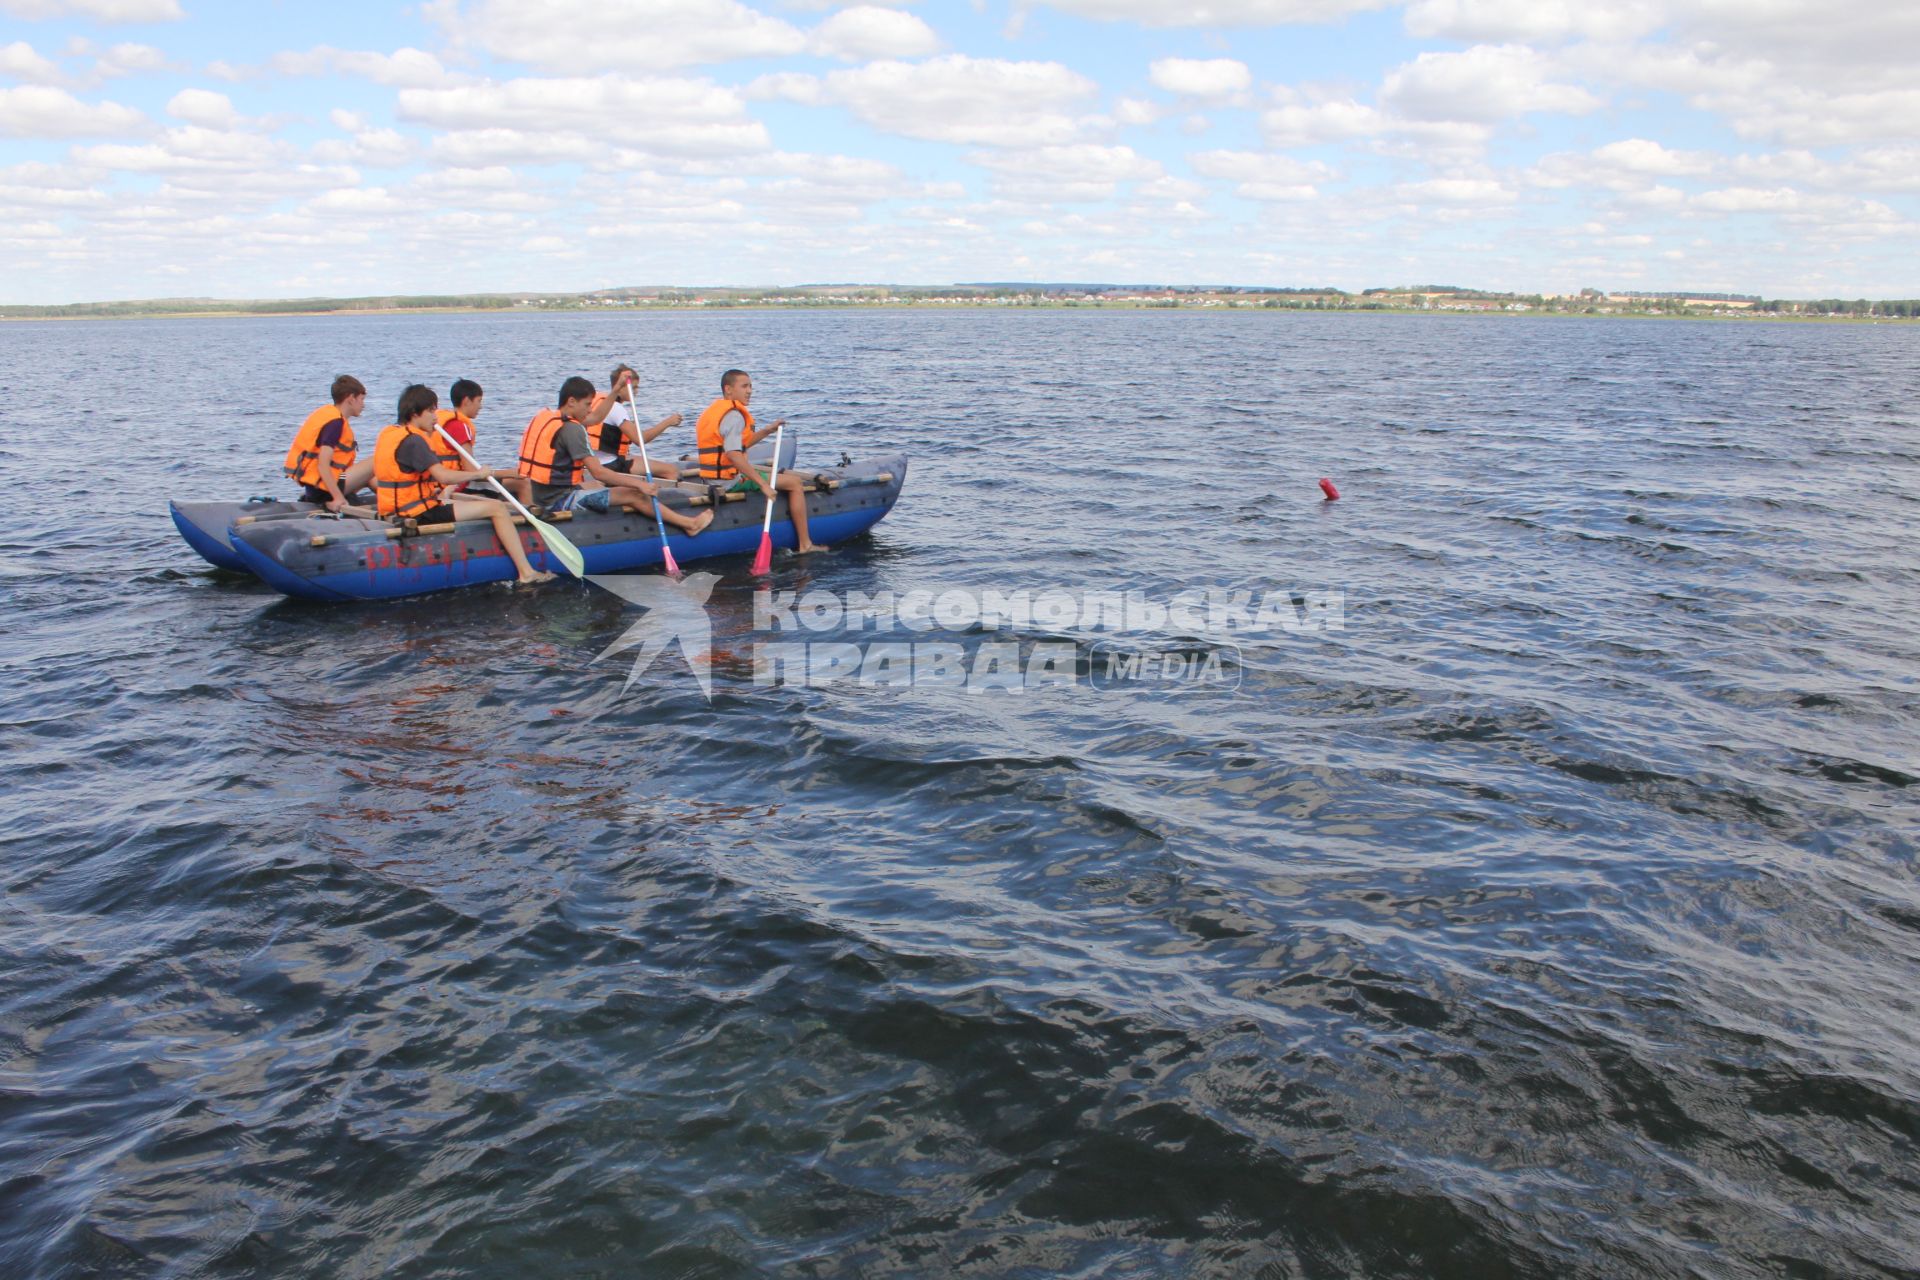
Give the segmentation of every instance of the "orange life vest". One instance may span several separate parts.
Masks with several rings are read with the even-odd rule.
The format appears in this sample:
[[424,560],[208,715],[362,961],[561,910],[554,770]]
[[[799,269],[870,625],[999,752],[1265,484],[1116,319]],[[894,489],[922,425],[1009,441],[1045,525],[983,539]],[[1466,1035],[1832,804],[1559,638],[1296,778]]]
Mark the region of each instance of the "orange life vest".
[[431,445],[427,432],[400,425],[390,425],[381,432],[377,440],[374,458],[374,485],[379,516],[391,519],[414,517],[439,504],[442,486],[427,472],[415,472],[404,469],[397,459],[398,448],[410,436],[418,436]]
[[[438,409],[435,414],[438,425],[445,426],[457,419],[463,424],[468,438],[459,442],[471,453],[477,449],[477,428],[473,420],[465,417],[454,410]],[[441,456],[448,464],[457,468],[464,468],[464,464],[457,453],[435,432],[431,432],[432,440],[437,452],[448,451]]]
[[556,409],[545,409],[536,414],[525,431],[520,448],[518,471],[536,483],[560,487],[578,488],[582,480],[585,460],[574,460],[570,468],[562,467],[558,462],[555,445],[560,430],[567,425],[567,419]]
[[[617,425],[609,426],[603,417],[601,424],[593,429],[593,443],[603,452],[610,452],[621,458],[625,458],[631,447],[631,442],[624,431]],[[597,411],[601,404],[611,398],[609,394],[601,394],[595,398],[592,408]],[[609,432],[616,442],[609,445]],[[637,430],[638,424],[636,420],[635,425]]]
[[[452,469],[467,470],[467,464],[454,447],[436,430],[425,433],[440,462]],[[440,409],[435,411],[438,425],[445,426],[457,420],[464,424],[469,440],[461,442],[470,454],[476,451],[477,445],[477,430],[472,420],[465,418],[454,410]]]
[[323,428],[337,420],[342,425],[341,444],[333,448],[331,466],[338,484],[355,460],[357,448],[351,424],[336,405],[326,405],[310,413],[297,432],[283,465],[284,473],[295,482],[318,489],[324,487],[319,466],[319,436]]
[[737,411],[743,418],[742,440],[743,452],[747,436],[753,431],[754,420],[746,406],[722,396],[707,407],[696,422],[696,442],[701,478],[712,480],[733,479],[738,473],[737,469],[726,461],[720,424],[727,413]]

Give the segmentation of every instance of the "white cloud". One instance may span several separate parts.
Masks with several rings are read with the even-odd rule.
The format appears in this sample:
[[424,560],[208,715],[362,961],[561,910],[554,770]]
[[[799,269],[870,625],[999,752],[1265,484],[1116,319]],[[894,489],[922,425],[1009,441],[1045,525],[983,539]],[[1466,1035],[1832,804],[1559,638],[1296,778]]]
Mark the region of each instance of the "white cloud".
[[1264,201],[1293,201],[1315,199],[1319,194],[1318,185],[1334,176],[1329,167],[1319,162],[1308,162],[1277,154],[1223,150],[1193,153],[1188,158],[1189,165],[1203,176],[1234,181],[1238,184],[1235,193],[1243,198]]
[[522,176],[510,167],[497,165],[479,168],[450,168],[430,172],[417,180],[417,188],[437,205],[445,206],[540,213],[553,207],[550,193],[532,189]]
[[240,118],[231,101],[226,95],[204,89],[188,88],[179,92],[168,102],[166,110],[171,115],[188,123],[212,129],[231,129],[240,123]]
[[390,54],[366,51],[349,51],[319,45],[309,51],[280,53],[269,61],[269,69],[278,76],[322,76],[337,74],[361,77],[383,85],[402,87],[464,81],[466,77],[453,74],[432,54],[410,47],[404,47]]
[[1713,167],[1712,158],[1703,153],[1670,150],[1653,140],[1634,138],[1603,145],[1592,153],[1595,160],[1603,165],[1629,173],[1656,176],[1693,176],[1708,173]]
[[294,150],[290,146],[251,134],[189,125],[165,130],[156,141],[139,145],[105,144],[75,149],[74,158],[84,164],[115,171],[178,174],[226,170],[271,172],[294,159]]
[[[1623,21],[1573,26],[1563,33],[1589,39],[1562,51],[1562,63],[1583,69],[1590,81],[1634,85],[1679,94],[1695,109],[1721,117],[1744,137],[1776,139],[1795,146],[1819,146],[1920,137],[1920,93],[1912,89],[1913,50],[1920,45],[1920,6],[1865,0],[1666,0],[1657,11],[1657,30],[1647,27],[1645,5],[1637,0],[1602,0],[1584,12],[1610,15]],[[1483,9],[1488,0],[1459,0],[1461,8]]]
[[1692,201],[1693,207],[1714,212],[1727,213],[1767,212],[1772,213],[1797,211],[1806,207],[1809,199],[1801,192],[1785,187],[1766,189],[1745,187],[1711,190],[1696,196]]
[[86,103],[64,90],[42,84],[0,89],[0,136],[35,138],[65,138],[121,135],[143,131],[149,121],[141,112],[114,102]]
[[[350,139],[325,139],[313,145],[310,153],[315,160],[324,164],[392,168],[410,163],[418,158],[417,148],[411,140],[393,129],[368,127],[351,113],[334,111],[334,122],[351,134]],[[341,124],[342,116],[349,122]]]
[[580,144],[598,138],[640,151],[689,155],[767,151],[772,145],[764,125],[748,115],[739,93],[708,81],[683,78],[639,79],[606,77],[559,79],[530,78],[441,88],[401,89],[396,101],[401,119],[452,130],[432,144],[449,161],[468,165],[538,159],[525,145],[533,135],[546,135],[534,147],[553,139],[567,140],[551,159],[583,158]]
[[185,16],[177,0],[0,0],[0,10],[24,19],[44,19],[74,16],[90,18],[103,23],[147,23],[180,20]]
[[502,60],[525,63],[547,71],[575,74],[598,71],[666,70],[691,65],[803,53],[808,41],[796,27],[732,0],[548,0],[534,5],[521,0],[481,0],[467,13],[450,6],[440,19],[450,39],[471,43]]
[[122,42],[114,45],[97,59],[94,66],[94,75],[105,78],[152,73],[169,69],[168,60],[162,51],[151,46],[134,43]]
[[261,167],[248,167],[243,160],[221,167],[176,170],[168,174],[153,196],[156,201],[217,208],[228,213],[263,210],[288,198],[317,191],[359,185],[360,174],[349,167],[312,165],[294,161],[283,151],[276,149]]
[[1553,64],[1533,50],[1520,45],[1480,46],[1457,53],[1421,53],[1415,60],[1389,71],[1383,83],[1381,101],[1398,114],[1417,120],[1495,123],[1524,114],[1538,112],[1583,114],[1601,107],[1601,100],[1580,87],[1549,82]]
[[1689,200],[1689,208],[1711,213],[1773,215],[1803,231],[1817,235],[1828,242],[1868,239],[1912,237],[1920,227],[1884,203],[1843,195],[1818,195],[1784,187],[1768,188],[1736,187],[1703,192]]
[[607,144],[573,133],[549,133],[502,128],[489,128],[450,132],[433,138],[428,146],[435,161],[452,167],[479,168],[501,165],[534,165],[591,162],[606,155]]
[[927,56],[938,52],[941,46],[939,36],[916,15],[863,3],[838,12],[813,30],[812,46],[822,54],[851,61],[880,58],[905,58]]
[[1625,192],[1617,200],[1622,205],[1651,210],[1670,210],[1679,208],[1686,203],[1686,193],[1677,188],[1659,184],[1644,189]]
[[1742,137],[1773,138],[1796,146],[1833,146],[1882,141],[1920,139],[1920,89],[1835,92],[1784,86],[1758,96],[1708,94],[1695,99],[1696,105],[1724,116]]
[[1545,156],[1525,174],[1525,180],[1533,186],[1552,189],[1597,188],[1645,200],[1661,178],[1703,177],[1716,171],[1720,159],[1710,153],[1672,150],[1648,139],[1629,139],[1607,144],[1587,154],[1561,153]]
[[1152,180],[1163,175],[1162,165],[1135,152],[1131,147],[1077,144],[1046,146],[1031,149],[972,153],[967,160],[996,174],[996,191],[1007,198],[1041,203],[1098,201],[1112,198],[1120,183]]
[[1416,203],[1473,206],[1495,206],[1513,204],[1517,198],[1515,193],[1496,180],[1484,178],[1439,178],[1415,183],[1400,184],[1394,188],[1394,194],[1401,199]]
[[1796,185],[1834,191],[1920,192],[1920,147],[1901,145],[1857,149],[1843,159],[1830,161],[1805,150],[1791,150],[1759,155],[1739,155],[1726,165],[1736,176],[1754,181]]
[[1650,0],[1418,0],[1405,11],[1405,26],[1414,36],[1474,42],[1543,41],[1577,38],[1617,41],[1640,37],[1659,29],[1673,8]]
[[[741,172],[804,179],[817,185],[848,191],[863,191],[877,196],[901,194],[905,180],[900,170],[891,164],[866,158],[842,155],[775,152],[747,159],[734,166]],[[912,194],[922,194],[917,188]]]
[[33,84],[52,85],[63,83],[65,78],[57,65],[41,55],[30,45],[22,40],[0,47],[0,76]]
[[1261,124],[1263,132],[1271,144],[1278,147],[1309,146],[1341,141],[1383,132],[1389,127],[1389,120],[1376,108],[1348,99],[1310,104],[1286,102],[1262,113]]
[[[48,142],[44,164],[0,166],[0,273],[35,300],[183,290],[155,264],[168,264],[200,292],[444,290],[449,276],[473,288],[574,288],[637,280],[960,279],[1034,275],[1364,284],[1436,278],[1522,290],[1606,282],[1776,293],[1795,280],[1851,296],[1913,294],[1920,194],[1919,6],[1857,0],[1390,0],[1018,0],[938,8],[860,0],[423,0],[433,36],[417,49],[306,49],[235,66],[240,30],[191,52],[111,42],[118,30],[88,20],[153,0],[0,0],[0,13],[65,14],[44,37],[0,15],[0,150],[18,135]],[[1257,83],[1280,68],[1229,27],[1340,19],[1368,8],[1403,11],[1406,36],[1382,54],[1362,38],[1400,16],[1356,24],[1342,61],[1287,89]],[[270,75],[330,77],[296,87],[319,140],[243,117]],[[787,57],[746,90],[668,67],[765,56]],[[1152,26],[1130,72],[1097,43],[1117,33],[1074,17]],[[1541,112],[1593,113],[1558,155],[1527,122]],[[1005,34],[1009,12],[1062,50],[1051,63]],[[810,105],[815,112],[763,111],[769,97]],[[95,87],[114,76],[139,76],[135,90]],[[1244,137],[1249,105],[1261,131]]]
[[1039,0],[1046,7],[1092,19],[1134,22],[1151,27],[1240,27],[1336,21],[1355,13],[1386,7],[1392,0],[1189,0],[1185,4],[1172,0]]
[[0,169],[0,207],[62,212],[104,206],[108,198],[100,189],[101,171],[39,162],[30,162]]
[[1234,59],[1205,59],[1163,58],[1150,63],[1149,73],[1151,82],[1163,91],[1208,100],[1222,100],[1244,92],[1252,86],[1252,75],[1246,64]]
[[1766,0],[1765,4],[1739,0],[1667,0],[1665,26],[1674,43],[1697,54],[1703,62],[1765,63],[1789,83],[1811,87],[1838,75],[1848,90],[1895,88],[1910,78],[1914,50],[1920,42],[1920,9],[1908,4],[1890,4],[1875,0]]
[[1169,201],[1184,203],[1202,200],[1208,195],[1208,190],[1203,184],[1167,175],[1162,176],[1140,183],[1136,189],[1136,194],[1143,199]]
[[978,59],[952,54],[920,63],[881,61],[860,68],[833,72],[822,78],[791,74],[766,77],[753,86],[754,92],[815,104],[841,104],[876,129],[921,139],[967,144],[1016,147],[1063,144],[1077,139],[1081,124],[1067,112],[1099,91],[1096,83],[1059,63]]
[[389,215],[405,211],[409,207],[388,189],[380,187],[362,187],[358,188],[338,188],[326,191],[308,202],[307,208],[319,214],[361,217],[373,215]]
[[1784,209],[1799,209],[1802,198],[1799,192],[1787,187],[1775,187],[1770,190],[1764,190],[1758,187],[1728,187],[1718,191],[1708,191],[1694,197],[1693,204],[1696,209],[1706,209],[1716,213],[1777,213]]

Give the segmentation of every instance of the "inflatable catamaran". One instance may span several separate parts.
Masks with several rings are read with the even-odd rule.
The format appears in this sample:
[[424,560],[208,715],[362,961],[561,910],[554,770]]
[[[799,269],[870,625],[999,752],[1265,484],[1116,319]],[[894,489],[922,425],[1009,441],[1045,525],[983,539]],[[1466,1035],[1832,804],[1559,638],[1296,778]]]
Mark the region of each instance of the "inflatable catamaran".
[[[308,504],[255,499],[250,502],[170,503],[174,523],[192,549],[220,568],[251,573],[288,596],[328,601],[389,599],[514,579],[516,571],[487,520],[404,528],[382,520],[333,515]],[[808,522],[815,542],[833,544],[865,533],[892,509],[904,484],[908,458],[899,453],[805,473]],[[757,493],[727,493],[727,485],[685,480],[660,486],[661,501],[685,513],[711,507],[716,518],[697,536],[670,534],[670,547],[677,562],[752,554],[759,544],[765,498]],[[588,573],[627,572],[663,562],[661,536],[650,513],[630,513],[615,506],[608,514],[578,509],[548,518],[582,554]],[[535,568],[563,571],[537,532],[516,518],[516,530]],[[773,546],[792,549],[796,535],[783,499],[774,505]]]

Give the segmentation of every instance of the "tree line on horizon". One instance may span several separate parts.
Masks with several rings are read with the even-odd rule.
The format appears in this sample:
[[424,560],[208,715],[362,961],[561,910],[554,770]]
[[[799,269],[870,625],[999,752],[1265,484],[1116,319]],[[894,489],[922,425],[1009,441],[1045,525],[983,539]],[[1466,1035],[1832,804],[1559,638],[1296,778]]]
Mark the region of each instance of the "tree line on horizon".
[[[349,311],[537,308],[560,309],[594,306],[616,294],[632,302],[680,305],[698,302],[708,306],[822,304],[821,293],[867,292],[877,301],[915,301],[985,296],[1071,304],[1120,288],[1161,295],[1141,302],[1141,306],[1178,307],[1182,298],[1223,294],[1261,300],[1266,308],[1388,310],[1405,308],[1404,298],[1415,295],[1577,312],[1617,306],[1603,290],[1587,289],[1572,297],[1509,293],[1446,285],[1418,285],[1370,288],[1355,294],[1334,287],[999,285],[926,287],[856,286],[806,286],[784,289],[665,289],[641,295],[632,290],[547,294],[415,295],[249,300],[186,298],[38,305],[0,305],[0,319],[108,318],[168,315],[271,314],[320,314]],[[1920,299],[1766,299],[1745,295],[1677,293],[1615,294],[1636,309],[1657,314],[1687,314],[1689,301],[1742,303],[1749,314],[1920,319]]]

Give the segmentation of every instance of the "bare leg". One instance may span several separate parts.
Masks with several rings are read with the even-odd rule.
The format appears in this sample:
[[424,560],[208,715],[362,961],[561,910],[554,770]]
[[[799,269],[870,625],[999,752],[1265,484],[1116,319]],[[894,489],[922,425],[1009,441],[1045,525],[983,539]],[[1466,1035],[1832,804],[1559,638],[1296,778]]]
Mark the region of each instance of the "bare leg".
[[352,498],[360,490],[369,486],[373,480],[374,460],[370,457],[358,459],[339,479],[341,495],[350,503],[341,514],[377,518],[377,513],[373,510],[352,505]]
[[[525,475],[512,475],[495,477],[503,487],[524,505],[531,506],[531,482]],[[490,490],[490,486],[484,481],[475,483],[472,488]]]
[[374,461],[371,457],[359,458],[341,477],[340,484],[342,494],[350,499],[359,490],[368,486],[373,479]]
[[668,505],[636,493],[629,497],[624,497],[620,504],[625,510],[639,514],[655,514],[667,524],[691,536],[696,535],[705,529],[713,520],[715,512],[708,510],[695,517],[687,517]]
[[665,460],[649,458],[646,473],[654,478],[668,482],[677,481],[681,475],[680,469],[673,463]]
[[796,536],[796,552],[802,554],[822,549],[810,537],[806,507],[806,498],[801,477],[791,472],[783,472],[777,477],[776,488],[787,493],[789,513],[795,528]]
[[516,567],[519,582],[523,584],[551,581],[555,575],[533,569],[522,545],[517,528],[513,524],[509,508],[499,501],[486,499],[461,498],[451,504],[455,520],[490,519],[500,543]]

